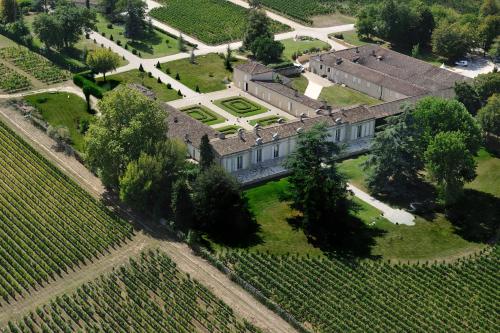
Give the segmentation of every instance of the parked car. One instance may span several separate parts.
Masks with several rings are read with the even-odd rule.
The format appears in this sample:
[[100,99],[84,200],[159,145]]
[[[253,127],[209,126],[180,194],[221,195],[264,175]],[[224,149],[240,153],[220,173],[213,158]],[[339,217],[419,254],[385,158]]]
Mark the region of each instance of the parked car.
[[457,61],[456,60],[455,65],[463,67],[467,67],[468,65],[468,61],[466,60],[459,60],[461,61]]

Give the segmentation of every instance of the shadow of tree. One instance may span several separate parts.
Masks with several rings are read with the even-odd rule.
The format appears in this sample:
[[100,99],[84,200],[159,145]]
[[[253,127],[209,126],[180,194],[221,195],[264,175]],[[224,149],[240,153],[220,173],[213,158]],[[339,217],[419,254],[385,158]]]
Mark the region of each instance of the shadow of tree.
[[455,205],[446,208],[446,217],[451,221],[455,228],[456,233],[466,240],[476,242],[496,242],[500,233],[500,199],[491,194],[486,193],[470,189],[466,189],[463,196]]

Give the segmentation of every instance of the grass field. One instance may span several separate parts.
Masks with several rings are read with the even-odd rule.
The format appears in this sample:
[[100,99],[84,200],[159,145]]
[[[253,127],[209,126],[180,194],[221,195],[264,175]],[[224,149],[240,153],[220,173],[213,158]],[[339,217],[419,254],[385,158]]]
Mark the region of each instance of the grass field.
[[330,106],[335,107],[341,107],[348,106],[356,104],[361,104],[372,105],[380,103],[380,101],[367,95],[354,90],[347,87],[343,87],[340,85],[334,85],[323,89],[320,95],[319,99],[327,102]]
[[297,40],[291,39],[287,39],[281,41],[285,47],[283,54],[284,60],[292,60],[292,55],[299,52],[303,53],[312,49],[318,49],[325,50],[325,48],[330,49],[330,45],[320,40],[315,39]]
[[[248,11],[242,7],[225,0],[162,0],[163,7],[152,9],[149,14],[154,18],[167,24],[207,44],[220,44],[243,39],[246,27],[247,17]],[[277,22],[273,21],[271,27],[274,32],[281,32],[289,30],[289,27]]]
[[161,333],[174,332],[178,333],[211,332],[246,333],[257,332],[257,329],[250,324],[236,317],[231,308],[215,296],[207,288],[178,269],[173,261],[164,253],[158,250],[141,253],[139,258],[131,259],[129,264],[118,267],[112,272],[78,287],[75,292],[56,297],[49,303],[39,307],[16,322],[11,322],[1,332],[92,332],[96,331],[109,332],[142,332],[146,331]]
[[184,112],[193,118],[207,125],[213,125],[225,122],[227,120],[215,112],[203,106],[196,105],[181,109],[182,112]]
[[137,50],[139,56],[145,58],[156,58],[175,54],[179,52],[177,39],[159,30],[155,29],[154,30],[138,40],[130,40],[124,36],[125,29],[123,25],[113,24],[111,28],[108,28],[109,21],[101,14],[98,14],[98,21],[96,25],[98,31],[101,35],[104,34],[106,38],[110,39],[111,34],[115,43],[120,42],[121,46],[125,47],[126,43],[129,51]]
[[292,87],[303,94],[304,94],[306,90],[309,83],[308,79],[305,76],[301,75],[299,76],[291,77],[292,81]]
[[42,93],[25,97],[25,100],[30,104],[39,110],[44,120],[49,124],[53,126],[64,126],[68,128],[71,137],[72,145],[77,151],[82,152],[84,151],[84,136],[79,129],[79,124],[80,120],[85,120],[92,121],[93,116],[87,112],[87,108],[86,103],[83,99],[76,95],[68,93]]
[[111,212],[58,170],[27,144],[0,122],[0,222],[2,226],[0,230],[0,303],[29,296],[33,289],[37,289],[46,285],[62,274],[94,260],[108,252],[107,248],[119,246],[127,236],[132,235],[132,226],[114,216]]
[[[195,63],[191,64],[189,59],[183,59],[161,64],[162,70],[174,78],[179,74],[180,79],[179,81],[193,90],[198,86],[201,93],[203,93],[216,91],[225,89],[227,84],[231,83],[232,77],[232,72],[228,70],[224,67],[224,60],[217,54],[207,54],[209,55],[197,56],[195,59]],[[235,60],[233,63],[233,67],[244,62],[241,60]]]
[[262,106],[247,99],[242,97],[231,97],[223,99],[214,101],[214,104],[219,107],[235,116],[240,117],[248,117],[259,114],[267,112],[268,110]]
[[110,75],[106,77],[106,84],[103,80],[103,78],[98,78],[97,80],[99,85],[108,91],[112,89],[121,84],[133,83],[142,85],[147,88],[153,91],[158,99],[165,102],[171,101],[182,98],[182,97],[178,95],[177,91],[173,89],[168,89],[166,84],[158,83],[157,78],[149,77],[147,73],[141,72],[137,69],[122,73]]

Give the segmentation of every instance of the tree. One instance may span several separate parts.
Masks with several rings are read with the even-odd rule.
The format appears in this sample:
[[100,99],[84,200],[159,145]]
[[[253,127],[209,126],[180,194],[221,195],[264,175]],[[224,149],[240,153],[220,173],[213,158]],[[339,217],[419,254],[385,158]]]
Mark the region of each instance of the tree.
[[232,62],[231,64],[232,58],[232,51],[229,44],[228,43],[226,54],[224,58],[224,66],[226,70],[232,70]]
[[357,15],[357,19],[355,24],[357,33],[360,38],[370,39],[371,37],[376,35],[376,30],[378,11],[378,7],[374,5],[369,5],[362,7],[359,11]]
[[274,40],[274,37],[258,37],[253,43],[250,48],[254,56],[258,61],[262,61],[263,63],[267,64],[279,61],[281,57],[284,50],[284,45],[280,42]]
[[260,8],[261,6],[261,1],[259,0],[248,0],[249,6],[252,8],[257,9],[255,8]]
[[15,22],[18,18],[19,15],[18,4],[16,0],[2,0],[1,3],[1,19],[2,23],[11,23]]
[[86,100],[87,106],[87,112],[91,113],[91,104],[90,97],[92,92],[92,88],[87,84],[84,84],[83,88],[82,89],[83,92]]
[[98,5],[100,12],[104,14],[111,22],[115,22],[121,6],[120,2],[122,1],[118,0],[100,0]]
[[189,59],[190,64],[195,64],[195,57],[194,48],[192,48],[190,54],[190,61]]
[[432,34],[432,46],[433,52],[445,58],[450,62],[465,56],[471,47],[470,31],[466,28],[457,23],[450,25],[446,22],[439,24]]
[[467,110],[463,104],[455,100],[448,100],[436,97],[428,97],[419,101],[415,106],[413,114],[416,130],[418,131],[417,138],[417,145],[422,153],[426,150],[433,138],[438,134],[442,132],[461,132],[465,143],[467,147],[472,154],[476,154],[482,144],[480,127],[477,122]]
[[490,97],[486,106],[481,109],[480,110],[477,115],[477,118],[482,128],[485,132],[493,134],[500,137],[500,94],[496,94]]
[[493,43],[496,37],[500,35],[500,16],[488,16],[482,19],[478,29],[478,33],[481,41],[480,45],[485,52],[489,50]]
[[475,170],[476,164],[470,151],[467,146],[464,134],[459,132],[440,132],[430,142],[424,155],[426,166],[431,179],[437,182],[439,191],[439,196],[447,206],[448,205],[455,203],[462,193],[464,183],[472,181],[476,176]]
[[454,89],[456,95],[456,99],[463,104],[469,112],[473,115],[475,115],[482,105],[481,99],[480,99],[478,94],[474,87],[466,82],[456,82]]
[[345,227],[344,222],[349,210],[347,186],[345,178],[337,169],[335,159],[340,150],[336,144],[330,141],[326,124],[318,124],[308,131],[299,134],[295,151],[285,161],[284,166],[290,171],[289,186],[284,197],[291,201],[291,207],[302,213],[302,227],[309,233],[318,235],[324,232],[340,233]]
[[103,48],[99,48],[89,53],[86,61],[94,73],[102,73],[103,75],[104,81],[106,81],[106,76],[105,76],[107,72],[115,70],[119,66],[120,60],[119,56],[115,53],[108,49]]
[[185,43],[184,39],[182,34],[180,34],[178,40],[178,49],[180,52],[184,52],[186,50]]
[[373,193],[389,193],[396,196],[404,195],[408,191],[408,186],[416,183],[419,177],[418,173],[422,169],[423,165],[418,155],[418,151],[415,139],[415,130],[413,122],[413,116],[407,108],[401,115],[389,118],[386,126],[383,131],[379,132],[375,137],[369,157],[364,166],[368,171],[367,185]]
[[200,160],[199,164],[201,169],[204,170],[208,169],[210,166],[214,164],[214,153],[207,134],[206,134],[202,136],[200,144]]
[[86,147],[86,161],[91,168],[99,173],[105,186],[110,187],[116,187],[119,183],[119,179],[125,171],[129,163],[139,158],[142,153],[153,155],[156,143],[166,141],[167,127],[167,115],[164,108],[157,102],[150,99],[135,89],[124,86],[120,86],[106,94],[99,104],[101,115],[90,127],[85,137]]
[[40,39],[48,48],[53,47],[59,49],[72,47],[81,37],[84,32],[88,32],[95,27],[96,16],[94,12],[84,7],[77,6],[73,3],[65,2],[60,2],[53,12],[38,14],[33,23],[33,29]]
[[249,210],[247,200],[244,196],[239,185],[233,176],[232,176],[219,166],[213,164],[210,168],[200,173],[193,185],[193,200],[196,214],[197,228],[209,233],[214,237],[219,237],[226,241],[237,241],[246,236],[255,229],[255,222],[252,215]]
[[484,0],[484,1],[480,9],[480,15],[483,17],[491,16],[492,15],[496,15],[500,14],[499,8],[498,5],[497,0]]
[[500,37],[497,37],[493,42],[488,52],[488,55],[493,58],[496,59],[500,58]]
[[495,94],[500,93],[500,72],[490,72],[492,73],[482,74],[478,75],[474,80],[473,85],[481,100],[484,106],[490,97]]
[[139,38],[142,36],[147,25],[145,18],[146,14],[147,6],[146,2],[142,0],[127,0],[126,5],[125,31],[125,35],[129,38],[134,40]]
[[247,27],[244,35],[243,42],[243,47],[246,49],[251,49],[253,44],[257,38],[273,38],[273,34],[270,27],[270,22],[264,10],[254,9],[249,11],[248,18]]
[[172,197],[172,203],[171,205],[177,227],[186,230],[192,228],[195,220],[194,205],[192,198],[192,190],[188,181],[183,177],[182,177],[176,181],[173,186]]

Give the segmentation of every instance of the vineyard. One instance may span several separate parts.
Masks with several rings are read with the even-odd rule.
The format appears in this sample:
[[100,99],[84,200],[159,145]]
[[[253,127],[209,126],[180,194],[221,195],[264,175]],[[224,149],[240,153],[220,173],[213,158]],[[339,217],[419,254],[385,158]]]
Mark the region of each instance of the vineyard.
[[0,122],[0,222],[2,226],[0,230],[0,310],[4,302],[9,302],[22,296],[27,296],[32,290],[42,287],[65,272],[90,262],[107,253],[109,248],[120,246],[126,237],[132,234],[131,226],[115,217],[104,207],[70,180]]
[[256,328],[248,323],[238,320],[230,308],[199,283],[179,271],[173,261],[163,253],[150,251],[142,254],[136,261],[131,260],[129,265],[120,267],[107,276],[103,276],[97,281],[83,285],[72,294],[56,298],[48,304],[35,310],[16,323],[10,321],[4,332],[128,332],[166,332],[181,333],[204,332],[259,332]]
[[69,72],[60,69],[42,56],[31,51],[24,47],[19,46],[17,47],[8,47],[0,49],[0,58],[5,60],[13,64],[28,73],[29,73],[39,80],[45,83],[50,84],[61,82],[67,80],[70,76]]
[[0,76],[3,80],[0,80],[0,90],[5,91],[3,92],[11,93],[19,91],[28,89],[31,85],[29,79],[1,63],[0,64]]
[[359,262],[335,259],[300,257],[296,255],[280,256],[268,254],[247,252],[228,252],[221,255],[221,259],[239,276],[261,291],[306,325],[317,332],[500,332],[500,300],[498,291],[500,259],[500,247],[496,246],[467,259],[462,259],[454,263],[409,265],[405,264],[392,265],[384,262],[365,261]]
[[[207,44],[219,44],[242,39],[246,28],[247,14],[247,10],[228,1],[222,0],[162,0],[163,7],[154,8],[148,15],[178,29],[187,34],[194,37]],[[273,20],[272,25],[273,31],[278,32],[286,31],[290,28]]]

